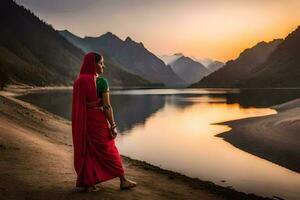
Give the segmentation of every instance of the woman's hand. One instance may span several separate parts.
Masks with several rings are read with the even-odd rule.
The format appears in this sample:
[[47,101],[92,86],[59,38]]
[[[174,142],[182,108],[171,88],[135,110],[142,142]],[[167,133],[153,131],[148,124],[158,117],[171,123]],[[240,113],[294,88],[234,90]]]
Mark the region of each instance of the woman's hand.
[[118,133],[116,127],[114,127],[110,129],[111,137],[113,139],[115,139],[116,138]]

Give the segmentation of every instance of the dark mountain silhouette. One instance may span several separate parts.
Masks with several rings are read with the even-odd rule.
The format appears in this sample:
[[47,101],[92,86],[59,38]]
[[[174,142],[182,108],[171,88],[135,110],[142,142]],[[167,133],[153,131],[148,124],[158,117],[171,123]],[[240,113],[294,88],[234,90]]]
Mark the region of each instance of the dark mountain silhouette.
[[251,48],[244,50],[236,60],[232,60],[227,62],[224,66],[216,71],[205,77],[199,82],[190,86],[192,87],[237,87],[244,83],[248,79],[250,78],[254,70],[258,69],[259,66],[262,70],[264,67],[262,64],[266,62],[270,55],[274,52],[277,47],[284,40],[274,40],[268,43],[264,42],[259,43]]
[[182,56],[170,64],[169,64],[175,73],[183,80],[187,83],[190,84],[197,82],[210,73],[211,72],[200,63],[195,61],[188,57]]
[[11,0],[2,0],[0,4],[0,19],[1,23],[0,40],[0,71],[1,77],[0,82],[1,86],[10,83],[15,83],[19,82],[34,85],[66,85],[71,83],[78,71],[83,54],[81,50],[75,47],[62,37],[49,25],[42,21],[29,11],[23,7],[18,5]]
[[138,75],[152,82],[157,84],[162,83],[168,86],[180,86],[184,83],[173,71],[170,67],[165,65],[161,60],[152,53],[146,49],[142,43],[138,43],[134,41],[129,37],[126,38],[125,41],[122,40],[115,35],[110,32],[107,33],[98,37],[87,37],[81,38],[73,34],[68,31],[61,31],[60,33],[65,36],[68,40],[85,51],[96,51],[104,53],[109,56],[121,65],[123,69],[127,71]]
[[268,58],[264,63],[252,71],[250,78],[246,81],[240,84],[240,87],[300,87],[300,25],[298,28],[287,36],[284,40]]
[[[1,23],[0,40],[0,84],[1,88],[7,84],[21,83],[24,84],[41,86],[50,85],[71,85],[78,73],[84,54],[82,50],[76,47],[63,37],[49,25],[38,18],[31,12],[23,7],[18,5],[13,0],[2,0],[0,4],[0,19]],[[117,67],[117,64],[108,61],[107,66],[107,70],[108,78],[112,78],[111,84],[128,85],[144,84],[146,81],[134,75],[128,73]]]

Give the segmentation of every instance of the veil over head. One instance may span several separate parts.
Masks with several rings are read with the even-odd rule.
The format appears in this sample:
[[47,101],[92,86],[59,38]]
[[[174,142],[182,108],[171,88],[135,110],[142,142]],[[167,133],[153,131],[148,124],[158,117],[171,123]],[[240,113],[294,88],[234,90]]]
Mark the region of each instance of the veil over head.
[[84,58],[83,62],[81,66],[80,73],[81,74],[96,75],[96,67],[95,58],[95,54],[94,52],[91,52],[87,53],[84,57]]

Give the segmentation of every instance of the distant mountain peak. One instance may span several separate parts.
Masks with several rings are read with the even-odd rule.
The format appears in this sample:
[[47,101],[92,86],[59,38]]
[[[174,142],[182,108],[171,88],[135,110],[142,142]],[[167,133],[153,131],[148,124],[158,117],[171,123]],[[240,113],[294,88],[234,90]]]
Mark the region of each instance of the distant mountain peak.
[[273,43],[279,43],[283,41],[283,39],[273,39],[273,40],[269,42],[263,41],[259,42],[255,45],[252,47],[247,49],[250,49],[254,47],[258,47],[267,45]]
[[159,57],[166,65],[170,65],[174,62],[182,57],[183,57],[185,56],[181,53],[176,53],[172,55],[160,55]]
[[267,42],[263,41],[259,42],[254,46],[264,45],[268,43]]
[[144,44],[141,42],[139,42],[139,43],[133,40],[132,39],[131,37],[127,36],[125,40],[125,43],[138,45],[139,46],[143,48],[144,48]]
[[120,39],[117,35],[113,33],[108,31],[109,32],[107,32],[104,34],[98,37],[104,37],[111,38],[115,38]]
[[129,37],[130,36],[126,37],[125,42],[135,42]]
[[138,44],[143,47],[144,47],[143,43],[141,42]]
[[107,31],[109,32],[107,32],[104,34],[97,36],[86,36],[82,38],[84,39],[96,39],[103,38],[112,39],[121,40],[119,37],[111,32]]
[[73,35],[73,33],[72,33],[66,29],[62,30],[59,30],[59,32],[61,32],[71,34]]
[[66,29],[62,30],[59,30],[57,31],[63,35],[68,35],[74,37],[81,38],[81,37],[74,34],[68,30]]
[[108,35],[113,36],[114,34],[113,33],[108,31],[109,32],[107,32],[103,35]]
[[191,58],[195,61],[200,63],[206,67],[207,67],[212,63],[215,61],[209,58],[199,58],[192,56]]
[[177,53],[172,56],[169,56],[169,63],[168,63],[176,74],[187,83],[189,84],[194,83],[202,79],[202,78],[210,73],[211,72],[207,69],[200,63],[196,61],[195,61],[189,57],[187,57],[180,53]]
[[109,32],[107,32],[104,34],[99,36],[99,37],[108,38],[119,39],[120,41],[120,38],[116,35],[111,32],[107,31]]
[[282,42],[284,40],[282,39],[275,39],[269,42],[262,41],[249,48],[247,48],[241,52],[238,58],[239,59],[245,56],[247,56],[252,53],[257,51],[253,51],[257,49],[268,48],[269,45],[274,44],[276,45]]

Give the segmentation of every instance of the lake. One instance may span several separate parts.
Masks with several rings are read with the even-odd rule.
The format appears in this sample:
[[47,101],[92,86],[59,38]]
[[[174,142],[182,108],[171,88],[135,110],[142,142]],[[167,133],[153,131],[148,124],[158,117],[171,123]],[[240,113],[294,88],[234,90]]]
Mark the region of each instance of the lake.
[[[111,99],[117,124],[120,134],[116,140],[117,146],[121,154],[156,165],[160,167],[204,180],[211,181],[219,185],[232,187],[236,190],[270,197],[275,196],[288,199],[300,199],[300,174],[248,153],[237,148],[216,135],[228,131],[230,127],[217,124],[221,122],[251,117],[276,114],[275,110],[268,107],[300,97],[300,89],[263,89],[259,90],[217,89],[206,90],[202,89],[142,89],[140,90],[111,90]],[[47,91],[31,93],[17,97],[70,120],[72,94],[72,90],[59,90],[57,91]]]

